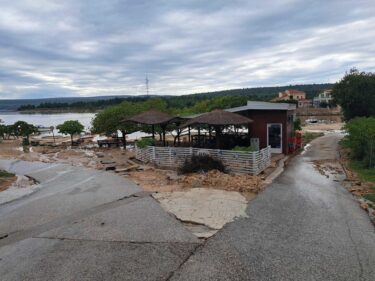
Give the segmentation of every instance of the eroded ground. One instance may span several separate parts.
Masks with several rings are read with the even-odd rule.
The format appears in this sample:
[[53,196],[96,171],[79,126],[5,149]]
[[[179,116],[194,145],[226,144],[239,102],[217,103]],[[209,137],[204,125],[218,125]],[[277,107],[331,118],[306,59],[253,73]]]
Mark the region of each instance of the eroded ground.
[[[19,140],[9,140],[0,144],[0,158],[14,158],[22,160],[49,163],[62,163],[82,167],[111,171],[125,178],[131,179],[145,191],[158,194],[154,196],[168,212],[172,213],[177,217],[195,234],[199,237],[207,238],[217,232],[217,227],[212,228],[212,220],[220,221],[220,228],[235,217],[240,216],[248,201],[252,200],[264,187],[264,177],[258,176],[225,174],[215,170],[205,173],[197,173],[185,175],[179,175],[176,171],[159,169],[141,163],[134,159],[134,152],[117,148],[102,148],[94,147],[92,143],[86,142],[79,147],[59,146],[32,146],[27,149],[21,148]],[[199,193],[198,200],[187,200],[184,204],[184,208],[178,210],[169,206],[178,204],[181,197],[195,196]],[[196,213],[202,214],[199,220]],[[233,200],[233,198],[240,198],[240,200]],[[277,165],[273,162],[273,167]]]

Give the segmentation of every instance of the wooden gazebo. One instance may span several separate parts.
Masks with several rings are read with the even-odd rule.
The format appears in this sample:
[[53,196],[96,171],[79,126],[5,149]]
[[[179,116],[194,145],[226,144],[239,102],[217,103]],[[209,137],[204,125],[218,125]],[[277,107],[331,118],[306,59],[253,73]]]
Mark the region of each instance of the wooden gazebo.
[[124,122],[128,122],[145,125],[151,126],[153,139],[155,139],[155,126],[160,126],[162,130],[162,135],[163,143],[164,147],[166,143],[165,137],[165,134],[167,125],[173,123],[177,123],[177,125],[181,122],[181,118],[176,116],[172,116],[166,113],[153,110],[149,110],[141,113],[130,118],[124,120]]
[[238,114],[222,110],[213,110],[213,111],[199,115],[199,116],[192,118],[179,127],[184,128],[194,126],[198,126],[198,136],[200,133],[200,126],[204,125],[208,125],[209,132],[211,135],[211,128],[214,128],[216,135],[216,144],[219,149],[220,147],[220,137],[225,126],[247,126],[248,128],[249,138],[250,134],[249,125],[254,121],[251,119]]

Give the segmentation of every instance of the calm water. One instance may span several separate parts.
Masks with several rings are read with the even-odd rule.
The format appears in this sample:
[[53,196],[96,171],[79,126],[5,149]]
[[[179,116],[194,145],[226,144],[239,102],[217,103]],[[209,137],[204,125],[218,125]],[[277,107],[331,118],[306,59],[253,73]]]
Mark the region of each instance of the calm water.
[[24,114],[17,112],[0,112],[0,119],[4,121],[7,125],[15,123],[17,121],[24,121],[31,124],[36,125],[41,125],[47,127],[52,126],[56,126],[63,123],[68,120],[77,120],[83,125],[84,125],[86,130],[89,130],[91,126],[91,121],[95,115],[94,113],[70,113],[48,114]]
[[[0,112],[0,118],[6,125],[13,124],[17,121],[24,121],[28,123],[32,124],[36,126],[39,125],[47,127],[53,126],[55,127],[58,125],[63,123],[68,120],[77,120],[84,126],[86,131],[89,131],[91,127],[91,122],[95,115],[95,113],[67,113],[45,114],[25,114],[18,112]],[[139,132],[128,135],[128,139],[136,139],[141,137],[146,136],[146,134]]]

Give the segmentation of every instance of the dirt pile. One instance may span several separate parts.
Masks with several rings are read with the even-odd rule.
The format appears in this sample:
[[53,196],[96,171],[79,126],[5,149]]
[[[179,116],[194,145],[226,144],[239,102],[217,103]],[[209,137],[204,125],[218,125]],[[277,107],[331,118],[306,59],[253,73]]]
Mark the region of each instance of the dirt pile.
[[13,177],[4,177],[6,178],[0,177],[0,192],[5,190],[9,188],[16,180],[18,178],[15,176],[11,176]]
[[262,181],[260,177],[247,175],[242,175],[226,174],[216,170],[213,170],[206,173],[196,174],[192,174],[184,176],[179,182],[185,187],[210,187],[212,188],[230,191],[248,192],[252,192],[257,193],[262,190]]
[[140,185],[144,190],[152,192],[166,192],[187,190],[191,188],[208,188],[231,191],[237,191],[243,193],[251,192],[252,193],[257,193],[263,189],[263,182],[261,178],[257,176],[227,174],[214,170],[210,171],[207,173],[196,173],[185,175],[179,175],[174,171],[150,168],[144,171],[131,171],[126,175]]

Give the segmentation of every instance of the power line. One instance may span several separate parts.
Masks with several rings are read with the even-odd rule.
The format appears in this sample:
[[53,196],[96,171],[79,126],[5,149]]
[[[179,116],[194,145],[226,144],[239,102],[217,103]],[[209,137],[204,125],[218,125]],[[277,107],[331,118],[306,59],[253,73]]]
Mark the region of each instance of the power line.
[[149,95],[149,82],[148,75],[146,75],[145,84],[146,82],[146,91],[148,97]]

